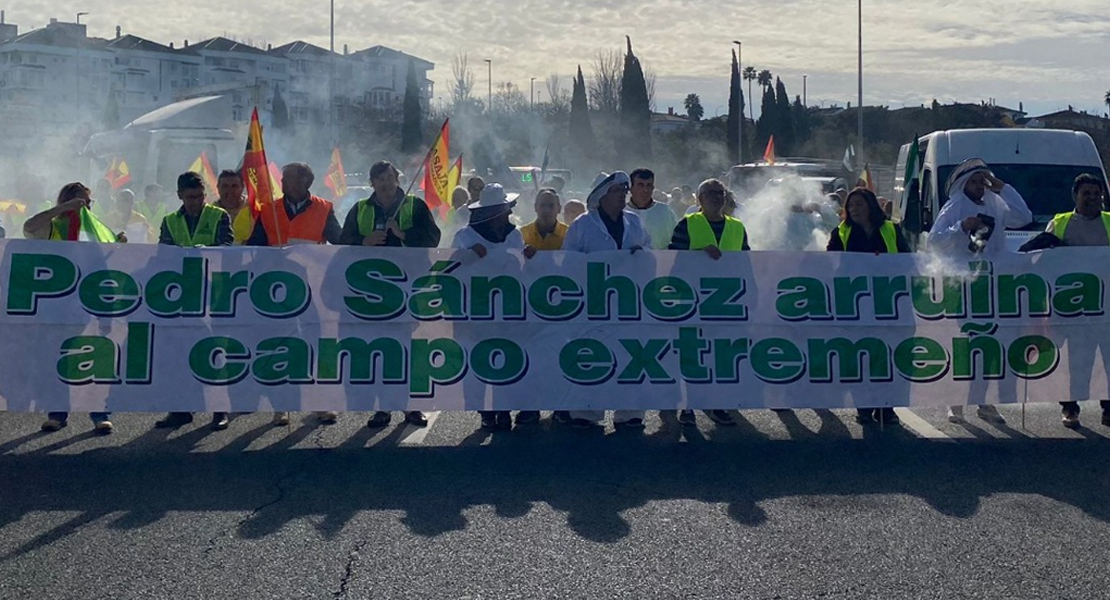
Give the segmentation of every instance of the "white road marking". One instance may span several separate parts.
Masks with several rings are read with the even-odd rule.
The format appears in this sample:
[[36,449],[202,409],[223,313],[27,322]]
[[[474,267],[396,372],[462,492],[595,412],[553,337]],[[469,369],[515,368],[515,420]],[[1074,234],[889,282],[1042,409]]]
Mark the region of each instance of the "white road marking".
[[907,427],[921,437],[927,439],[940,441],[955,442],[952,438],[917,415],[908,408],[898,407],[895,410],[903,426]]
[[413,446],[422,444],[426,436],[439,416],[439,411],[425,413],[428,422],[426,427],[415,427],[406,423],[405,427],[415,430],[402,438],[398,445],[403,446]]

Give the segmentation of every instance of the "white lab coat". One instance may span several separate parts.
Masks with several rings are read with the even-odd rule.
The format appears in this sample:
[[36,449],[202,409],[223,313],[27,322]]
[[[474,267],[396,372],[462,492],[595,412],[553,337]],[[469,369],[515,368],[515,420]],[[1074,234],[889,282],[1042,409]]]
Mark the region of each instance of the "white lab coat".
[[963,230],[962,222],[965,218],[982,214],[989,215],[995,219],[995,229],[979,256],[986,258],[997,256],[1006,251],[1005,228],[1019,228],[1032,222],[1032,214],[1019,192],[1010,185],[1005,185],[1000,195],[988,190],[984,193],[982,206],[972,202],[962,190],[953,193],[948,201],[940,211],[928,237],[927,247],[946,256],[958,258],[972,258],[976,255],[968,248],[970,240],[969,233]]
[[[587,253],[619,249],[602,220],[597,210],[592,210],[575,220],[568,230],[563,246],[563,250]],[[637,215],[629,210],[622,210],[622,217],[624,225],[624,234],[620,250],[630,250],[636,245],[648,250],[652,248],[651,239]],[[583,419],[596,423],[604,420],[604,411],[586,410],[588,411],[570,411],[570,417],[577,419]],[[613,419],[615,423],[627,421],[634,418],[643,419],[646,411],[638,410],[614,411]]]

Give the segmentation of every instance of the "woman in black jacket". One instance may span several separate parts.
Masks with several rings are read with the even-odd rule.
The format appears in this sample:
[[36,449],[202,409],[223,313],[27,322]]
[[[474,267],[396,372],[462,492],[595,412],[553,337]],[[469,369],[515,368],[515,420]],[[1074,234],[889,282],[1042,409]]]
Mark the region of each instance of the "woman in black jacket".
[[[878,200],[873,192],[865,188],[857,187],[848,194],[845,204],[845,218],[831,233],[827,251],[838,251],[894,254],[911,251],[899,227],[892,223],[880,206]],[[857,409],[857,422],[863,424],[872,423],[878,420],[888,423],[896,423],[898,419],[892,407]]]

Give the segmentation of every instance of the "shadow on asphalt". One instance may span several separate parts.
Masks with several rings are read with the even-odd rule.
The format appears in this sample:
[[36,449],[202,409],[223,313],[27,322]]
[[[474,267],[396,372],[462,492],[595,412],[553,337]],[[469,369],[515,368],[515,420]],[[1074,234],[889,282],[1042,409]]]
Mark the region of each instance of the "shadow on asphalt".
[[[354,516],[363,511],[401,511],[403,523],[415,534],[431,537],[468,527],[465,510],[478,505],[491,505],[499,516],[512,519],[526,515],[537,502],[567,514],[568,525],[582,538],[603,543],[617,542],[631,532],[621,513],[653,501],[684,500],[727,504],[727,514],[741,526],[757,526],[769,520],[760,503],[783,498],[815,496],[900,495],[918,497],[942,514],[965,519],[976,514],[982,498],[1000,493],[1040,495],[1077,508],[1095,518],[1110,522],[1110,482],[1104,475],[1110,461],[1110,441],[1098,435],[1085,439],[970,440],[945,444],[920,439],[898,427],[868,433],[862,440],[823,438],[783,414],[783,424],[801,439],[776,441],[746,433],[751,424],[699,431],[667,418],[659,431],[612,434],[545,427],[504,434],[475,433],[465,444],[450,447],[398,446],[401,426],[380,434],[364,429],[336,448],[290,449],[320,429],[313,421],[300,422],[283,440],[262,450],[243,451],[269,424],[248,431],[222,450],[203,453],[189,452],[209,432],[204,427],[172,439],[156,429],[122,445],[71,455],[49,453],[74,441],[71,437],[34,452],[0,456],[0,528],[36,511],[73,511],[77,516],[0,557],[5,560],[37,550],[103,517],[118,515],[109,526],[127,531],[153,524],[170,512],[244,512],[233,533],[247,539],[265,538],[295,519],[308,517],[323,537],[334,538]],[[141,446],[160,440],[156,452],[141,451]]]

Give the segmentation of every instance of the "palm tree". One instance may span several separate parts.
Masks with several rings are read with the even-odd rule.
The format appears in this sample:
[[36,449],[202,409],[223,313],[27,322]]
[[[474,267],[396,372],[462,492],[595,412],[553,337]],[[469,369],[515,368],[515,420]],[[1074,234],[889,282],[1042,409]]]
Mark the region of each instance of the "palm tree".
[[764,88],[770,87],[773,82],[773,75],[771,71],[767,70],[763,70],[758,73],[757,78],[760,85]]
[[749,119],[754,121],[752,110],[753,105],[752,94],[752,81],[756,80],[758,75],[756,69],[751,66],[744,68],[742,75],[744,80],[748,81],[749,92],[748,97]]

